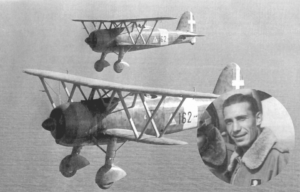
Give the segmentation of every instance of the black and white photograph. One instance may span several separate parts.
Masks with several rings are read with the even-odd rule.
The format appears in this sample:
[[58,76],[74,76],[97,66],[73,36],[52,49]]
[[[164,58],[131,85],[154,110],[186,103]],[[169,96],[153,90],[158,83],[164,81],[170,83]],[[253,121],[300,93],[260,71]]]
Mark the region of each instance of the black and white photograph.
[[[295,0],[238,1],[234,0],[168,0],[164,1],[152,0],[72,0],[0,0],[0,60],[1,120],[0,159],[0,191],[22,192],[59,191],[112,191],[116,192],[163,191],[223,191],[233,192],[244,191],[298,191],[300,187],[300,149],[299,145],[300,71],[300,2]],[[243,95],[252,96],[257,104],[257,110],[252,110]],[[233,93],[242,94],[225,102]],[[239,125],[240,120],[249,124]],[[235,99],[244,101],[236,103]],[[262,142],[267,145],[256,144]]]

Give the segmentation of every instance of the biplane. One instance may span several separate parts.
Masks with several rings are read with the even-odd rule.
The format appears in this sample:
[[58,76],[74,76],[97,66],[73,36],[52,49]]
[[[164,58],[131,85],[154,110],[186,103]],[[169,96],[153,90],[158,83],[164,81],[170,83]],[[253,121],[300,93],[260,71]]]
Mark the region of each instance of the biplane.
[[[85,41],[91,48],[93,51],[102,53],[100,60],[95,62],[94,67],[96,71],[101,72],[104,68],[110,66],[109,62],[105,60],[106,55],[111,52],[118,54],[118,59],[114,64],[114,69],[117,73],[121,73],[124,68],[130,65],[123,60],[125,52],[134,51],[152,48],[157,48],[170,45],[184,43],[196,44],[196,37],[201,35],[195,34],[196,30],[196,24],[193,13],[188,11],[182,15],[175,32],[169,30],[156,28],[158,21],[176,19],[169,17],[143,18],[135,19],[107,20],[81,20],[77,19],[72,21],[81,22],[88,35]],[[92,30],[89,30],[85,23],[91,23]],[[146,25],[149,22],[154,22],[153,27]]]
[[[42,83],[44,90],[48,97],[53,108],[49,117],[42,123],[42,127],[51,133],[57,144],[69,147],[72,147],[72,152],[63,159],[60,164],[59,169],[63,176],[68,177],[75,175],[76,171],[88,165],[89,161],[80,154],[82,147],[92,145],[96,146],[106,154],[105,163],[97,172],[95,181],[101,189],[107,189],[115,182],[126,176],[125,171],[119,167],[113,164],[117,152],[123,145],[127,141],[158,145],[181,145],[186,144],[186,142],[165,137],[165,135],[196,128],[199,126],[200,115],[204,112],[206,108],[218,95],[211,93],[205,93],[165,89],[143,87],[139,86],[126,85],[61,73],[34,69],[25,69],[25,73],[39,77]],[[215,88],[214,92],[220,94],[225,91],[231,90],[238,84],[236,79],[240,79],[240,75],[236,75],[237,64],[231,64],[225,68],[220,76]],[[50,82],[60,82],[66,93],[66,102],[57,106],[54,100]],[[75,96],[83,97],[81,101],[74,101]],[[106,150],[100,145],[107,145]]]

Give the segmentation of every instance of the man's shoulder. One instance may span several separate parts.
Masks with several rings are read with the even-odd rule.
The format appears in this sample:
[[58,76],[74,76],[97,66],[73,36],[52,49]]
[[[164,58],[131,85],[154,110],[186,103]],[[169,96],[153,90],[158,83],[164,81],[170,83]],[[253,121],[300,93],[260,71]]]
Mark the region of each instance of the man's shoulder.
[[278,160],[283,161],[286,163],[288,162],[289,156],[289,148],[287,146],[280,142],[276,142],[273,146],[271,150],[270,151],[270,157],[271,155],[273,159],[274,158]]
[[278,139],[273,132],[271,128],[266,128],[262,129],[265,131],[267,137],[273,137],[274,143],[271,148],[270,151],[276,151],[280,153],[289,153],[289,147],[281,141],[279,140]]
[[261,166],[261,165],[269,155],[272,148],[276,143],[276,138],[272,131],[271,130],[267,128],[263,128],[261,133],[252,145],[243,156],[242,159],[242,160],[249,169],[256,169]]
[[287,146],[280,142],[277,142],[273,145],[272,150],[273,150],[277,151],[281,153],[289,153],[289,148]]

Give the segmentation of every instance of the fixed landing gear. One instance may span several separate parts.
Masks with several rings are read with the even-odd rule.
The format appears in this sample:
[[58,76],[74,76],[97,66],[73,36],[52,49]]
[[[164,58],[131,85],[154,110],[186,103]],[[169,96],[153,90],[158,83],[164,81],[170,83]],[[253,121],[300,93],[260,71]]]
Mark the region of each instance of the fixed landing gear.
[[[98,171],[95,178],[95,181],[100,188],[103,189],[107,189],[111,187],[113,183],[121,179],[126,176],[126,172],[124,170],[117,166],[113,164],[115,156],[116,156],[116,152],[124,143],[117,149],[117,138],[113,137],[111,138],[110,138],[108,143],[106,152],[96,143],[95,144],[102,150],[106,153],[105,161],[105,163]],[[75,146],[77,147],[73,147],[72,153],[64,158],[61,162],[59,168],[59,169],[63,176],[68,177],[68,178],[74,176],[78,170],[90,164],[88,160],[79,154],[82,148],[82,146]]]
[[[114,53],[118,54],[118,59],[114,64],[114,71],[117,73],[121,73],[125,67],[129,67],[129,64],[122,60],[124,56],[125,52],[124,47],[121,46],[117,52]],[[102,52],[101,59],[95,62],[94,67],[97,72],[99,72],[103,71],[104,68],[109,66],[110,64],[105,59],[106,55],[110,52]]]
[[94,65],[94,69],[98,72],[104,71],[103,70],[104,68],[110,66],[109,62],[106,61],[105,58],[107,54],[106,52],[103,52],[101,56],[100,60],[96,61]]
[[96,61],[94,65],[94,69],[98,72],[104,71],[103,70],[104,68],[110,66],[109,62],[107,62],[107,61],[103,59],[104,60],[99,59],[101,60]]
[[112,137],[107,145],[107,148],[105,161],[105,165],[102,166],[98,171],[96,175],[95,181],[100,188],[103,189],[107,189],[111,187],[113,183],[121,179],[126,176],[126,172],[122,169],[119,167],[115,165],[113,165],[113,162],[116,154],[116,150],[117,138],[113,137],[113,139]]
[[116,73],[121,73],[125,67],[129,67],[129,64],[122,60],[124,56],[125,53],[124,48],[125,47],[120,46],[119,48],[118,59],[114,64],[114,69]]
[[117,60],[114,64],[114,69],[116,73],[121,73],[125,67],[129,67],[129,64],[121,60]]
[[59,168],[59,169],[63,176],[67,177],[71,177],[75,175],[77,171],[78,170],[90,164],[88,160],[79,154],[82,147],[80,146],[75,146],[77,147],[73,147],[73,149],[71,155],[66,156],[61,162]]

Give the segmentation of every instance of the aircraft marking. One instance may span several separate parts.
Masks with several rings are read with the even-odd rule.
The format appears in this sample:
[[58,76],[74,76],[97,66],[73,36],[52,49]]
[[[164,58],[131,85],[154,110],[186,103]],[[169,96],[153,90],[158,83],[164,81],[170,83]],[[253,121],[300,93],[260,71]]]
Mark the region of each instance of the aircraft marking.
[[236,71],[235,69],[236,73],[236,79],[234,80],[232,80],[232,87],[233,85],[236,89],[240,89],[241,86],[244,86],[244,80],[241,79],[240,74],[240,68],[237,64],[236,66]]
[[[175,118],[174,117],[171,123],[170,122],[170,127],[172,125],[176,125],[177,124],[175,120]],[[173,113],[171,113],[169,119],[169,121],[172,117]]]
[[183,129],[187,129],[191,128],[196,127],[198,122],[198,118],[194,118],[196,117],[194,115],[198,113],[198,106],[194,99],[190,98],[186,99],[183,105],[184,109],[183,113],[182,114],[182,118],[181,118],[183,126]]
[[158,42],[158,40],[155,35],[152,42],[153,43],[157,44]]
[[190,20],[188,20],[188,22],[190,25],[190,32],[194,32],[193,28],[193,24],[196,24],[196,22],[193,18],[193,15],[191,11],[190,13]]
[[[191,118],[192,118],[192,113],[190,110],[189,112],[185,113],[187,112],[179,113],[179,124],[192,123]],[[196,116],[193,117],[194,119],[195,117]]]
[[169,35],[167,30],[165,29],[158,29],[160,32],[160,44],[163,45],[168,45],[168,39]]

